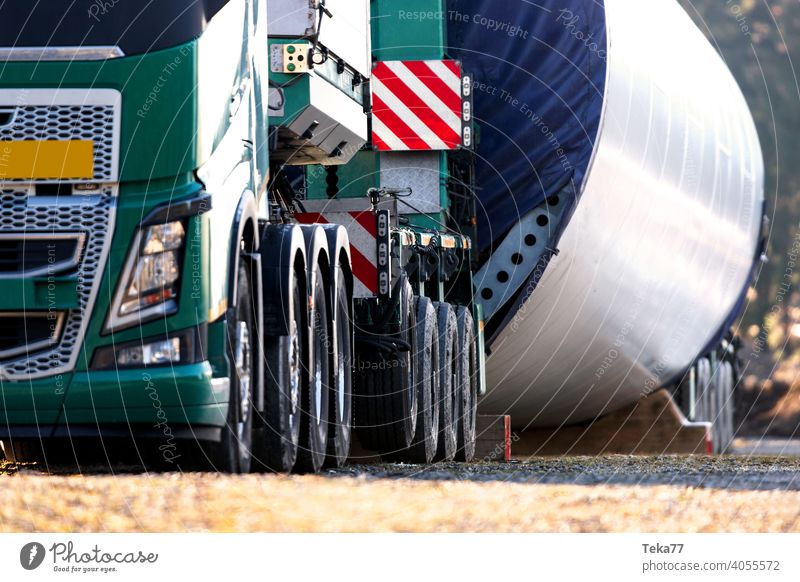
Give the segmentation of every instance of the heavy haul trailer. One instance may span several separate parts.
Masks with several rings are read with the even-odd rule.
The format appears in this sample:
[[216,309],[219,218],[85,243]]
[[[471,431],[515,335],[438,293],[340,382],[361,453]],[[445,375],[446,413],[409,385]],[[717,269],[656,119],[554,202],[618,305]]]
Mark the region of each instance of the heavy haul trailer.
[[[395,202],[407,189],[378,186],[317,209],[294,192],[292,168],[348,164],[368,141],[371,64],[368,2],[294,2],[251,0],[161,1],[145,7],[65,2],[0,8],[0,113],[3,276],[0,346],[0,437],[9,458],[46,458],[50,443],[95,438],[132,438],[141,454],[181,467],[209,466],[225,471],[314,469],[346,461],[353,425],[364,446],[400,460],[470,459],[474,449],[481,333],[473,316],[471,242],[429,212],[427,226],[398,215]],[[462,78],[455,77],[456,115],[461,115]]]
[[[673,390],[689,419],[712,422],[714,450],[724,452],[733,435],[733,389],[736,384],[735,325],[764,248],[763,160],[753,120],[742,94],[724,63],[675,1],[584,0],[498,3],[491,0],[420,0],[403,2],[372,1],[372,149],[358,152],[348,164],[307,172],[304,183],[306,203],[319,213],[373,188],[411,187],[411,196],[395,196],[402,220],[418,228],[448,226],[471,236],[477,318],[485,322],[487,363],[478,367],[489,379],[481,407],[486,413],[510,414],[516,430],[586,422],[630,404],[664,386]],[[440,123],[448,114],[443,83],[448,65],[468,73],[462,92],[460,136]],[[643,22],[669,23],[654,29]]]

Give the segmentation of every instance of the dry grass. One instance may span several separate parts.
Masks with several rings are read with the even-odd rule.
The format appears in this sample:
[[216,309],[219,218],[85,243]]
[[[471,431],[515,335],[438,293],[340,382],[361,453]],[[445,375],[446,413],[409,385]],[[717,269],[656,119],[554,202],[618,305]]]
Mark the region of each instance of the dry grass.
[[732,491],[671,486],[596,486],[513,484],[499,482],[423,481],[353,478],[257,476],[234,477],[206,474],[177,474],[113,476],[50,476],[24,471],[0,478],[0,531],[108,532],[173,532],[196,531],[235,532],[324,532],[347,531],[491,532],[498,531],[549,532],[615,532],[634,531],[657,532],[800,532],[800,491]]

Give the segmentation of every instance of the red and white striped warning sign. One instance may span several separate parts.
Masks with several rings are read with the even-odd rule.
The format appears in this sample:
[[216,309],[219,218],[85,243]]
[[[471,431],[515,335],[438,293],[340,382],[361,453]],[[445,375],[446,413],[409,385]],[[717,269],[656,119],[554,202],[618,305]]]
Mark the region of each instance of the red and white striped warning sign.
[[376,214],[370,211],[359,211],[355,212],[326,212],[322,213],[310,212],[294,214],[296,219],[301,224],[341,224],[347,229],[350,242],[352,267],[354,278],[354,297],[359,298],[378,296],[380,288],[378,257],[378,224]]
[[376,64],[371,81],[373,110],[372,121],[373,143],[378,150],[385,151],[420,150],[452,150],[463,144],[462,78],[460,65],[454,60],[430,60],[426,61],[384,61]]

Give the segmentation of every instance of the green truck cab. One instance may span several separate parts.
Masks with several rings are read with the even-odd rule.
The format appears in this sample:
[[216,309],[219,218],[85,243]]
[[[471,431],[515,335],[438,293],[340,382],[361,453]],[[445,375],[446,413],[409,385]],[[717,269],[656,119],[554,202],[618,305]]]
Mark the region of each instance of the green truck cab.
[[[235,294],[242,257],[258,248],[256,192],[263,194],[268,173],[264,110],[261,97],[268,76],[253,47],[266,41],[264,2],[169,2],[143,8],[137,4],[49,2],[47,6],[3,8],[0,89],[0,139],[3,224],[0,239],[5,255],[0,312],[0,381],[2,388],[0,431],[22,444],[41,437],[99,435],[150,435],[172,461],[178,457],[178,437],[219,439],[227,420],[231,389],[238,384],[236,355],[244,356],[251,368],[257,365],[252,346],[256,329],[228,332],[238,307]],[[53,143],[64,151],[45,149]]]

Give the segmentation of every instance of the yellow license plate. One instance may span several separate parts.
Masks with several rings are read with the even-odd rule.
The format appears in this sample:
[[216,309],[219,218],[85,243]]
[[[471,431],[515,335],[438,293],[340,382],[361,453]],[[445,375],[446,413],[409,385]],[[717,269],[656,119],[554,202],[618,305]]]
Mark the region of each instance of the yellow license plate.
[[94,175],[94,146],[92,141],[73,140],[69,141],[31,141],[0,141],[0,180],[63,180],[92,179]]

